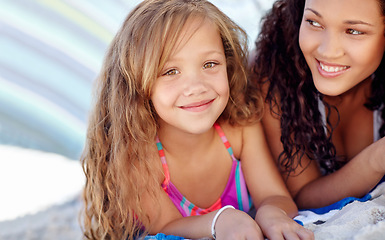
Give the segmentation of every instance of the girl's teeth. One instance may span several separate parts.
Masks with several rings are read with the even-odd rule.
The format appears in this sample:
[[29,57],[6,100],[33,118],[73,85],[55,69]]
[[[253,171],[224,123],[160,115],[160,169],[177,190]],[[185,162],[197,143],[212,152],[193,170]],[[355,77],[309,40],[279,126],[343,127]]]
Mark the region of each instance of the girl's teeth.
[[321,62],[320,65],[322,69],[323,70],[327,72],[337,72],[347,69],[347,66],[339,67],[335,67],[323,65]]

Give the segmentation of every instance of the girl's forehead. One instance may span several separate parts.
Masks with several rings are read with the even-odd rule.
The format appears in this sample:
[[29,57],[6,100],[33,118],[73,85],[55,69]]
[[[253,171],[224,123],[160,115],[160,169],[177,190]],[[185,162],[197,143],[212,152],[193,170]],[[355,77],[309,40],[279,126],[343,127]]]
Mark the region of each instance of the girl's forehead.
[[[218,29],[217,25],[211,20],[207,18],[199,17],[194,16],[188,19],[180,30],[175,36],[169,36],[174,38],[172,39],[174,40],[165,43],[168,48],[172,48],[174,52],[181,48],[186,44],[187,44],[192,37],[203,27],[207,24],[208,24],[215,27],[215,29]],[[176,33],[168,33],[172,35]],[[217,31],[218,33],[219,35],[219,31]]]

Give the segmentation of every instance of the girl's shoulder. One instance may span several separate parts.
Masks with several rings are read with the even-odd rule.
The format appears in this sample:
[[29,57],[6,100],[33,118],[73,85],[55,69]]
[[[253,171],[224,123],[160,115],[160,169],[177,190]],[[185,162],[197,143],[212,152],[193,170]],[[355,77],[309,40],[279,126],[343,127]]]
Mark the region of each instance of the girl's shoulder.
[[238,125],[233,125],[228,122],[220,122],[219,124],[223,131],[233,150],[234,154],[234,156],[238,157],[242,147],[242,135],[244,126]]
[[228,139],[233,138],[238,138],[242,136],[242,133],[245,127],[244,125],[238,124],[232,124],[227,121],[223,121],[218,123]]
[[[237,159],[241,155],[243,147],[249,137],[250,133],[256,133],[255,129],[260,129],[261,125],[260,120],[256,122],[242,125],[233,125],[227,122],[225,122],[219,123],[223,131],[233,150],[234,154],[234,155]],[[259,136],[255,136],[253,137],[257,137]],[[257,135],[259,134],[254,134]]]

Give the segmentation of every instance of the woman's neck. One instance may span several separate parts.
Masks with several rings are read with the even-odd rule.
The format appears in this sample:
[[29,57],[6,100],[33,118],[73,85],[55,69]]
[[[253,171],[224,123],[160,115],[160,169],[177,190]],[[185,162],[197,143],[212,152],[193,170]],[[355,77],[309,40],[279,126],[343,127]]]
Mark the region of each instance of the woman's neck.
[[361,82],[351,89],[340,95],[336,96],[324,96],[323,101],[327,102],[330,105],[335,106],[338,108],[340,106],[349,106],[354,108],[358,106],[363,106],[364,103],[366,103],[371,94],[371,88],[372,78],[371,76]]

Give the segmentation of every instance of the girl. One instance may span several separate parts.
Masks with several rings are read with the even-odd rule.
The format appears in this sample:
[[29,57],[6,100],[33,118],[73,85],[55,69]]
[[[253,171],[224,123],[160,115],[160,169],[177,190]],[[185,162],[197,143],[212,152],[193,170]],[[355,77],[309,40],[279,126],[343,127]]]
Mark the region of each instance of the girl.
[[[270,155],[259,120],[261,107],[258,103],[259,96],[253,87],[248,85],[245,66],[247,43],[245,33],[227,17],[209,2],[202,0],[147,0],[138,5],[128,16],[109,48],[100,77],[95,107],[91,116],[86,147],[82,161],[87,180],[84,192],[85,206],[85,234],[86,238],[132,239],[142,231],[151,235],[159,232],[190,238],[217,237],[221,239],[263,239],[263,234],[270,239],[313,239],[313,234],[290,219],[298,212]],[[246,214],[251,204],[245,181],[254,204],[258,209],[255,221]]]
[[265,92],[267,105],[270,111],[266,111],[262,121],[273,156],[280,166],[290,192],[300,209],[326,206],[348,196],[360,197],[372,189],[385,174],[385,110],[385,78],[383,57],[385,45],[384,28],[385,0],[277,0],[269,13],[265,16],[262,29],[256,44],[257,49],[254,70],[257,78]]

